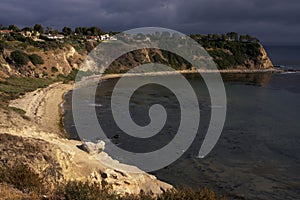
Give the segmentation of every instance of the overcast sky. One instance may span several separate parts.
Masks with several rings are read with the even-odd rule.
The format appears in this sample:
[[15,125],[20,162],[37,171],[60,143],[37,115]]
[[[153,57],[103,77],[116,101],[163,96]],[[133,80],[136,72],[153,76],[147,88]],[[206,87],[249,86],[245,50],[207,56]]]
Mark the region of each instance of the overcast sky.
[[37,23],[41,23],[45,26],[50,26],[60,29],[64,26],[76,27],[77,26],[96,26],[107,31],[111,30],[120,31],[147,26],[156,26],[174,29],[187,34],[194,33],[225,33],[231,31],[235,31],[243,34],[246,33],[256,36],[264,43],[295,43],[300,44],[300,0],[184,0],[163,0],[159,1],[153,0],[46,0],[0,0],[0,23],[4,25],[15,24],[21,27],[28,26],[32,26]]

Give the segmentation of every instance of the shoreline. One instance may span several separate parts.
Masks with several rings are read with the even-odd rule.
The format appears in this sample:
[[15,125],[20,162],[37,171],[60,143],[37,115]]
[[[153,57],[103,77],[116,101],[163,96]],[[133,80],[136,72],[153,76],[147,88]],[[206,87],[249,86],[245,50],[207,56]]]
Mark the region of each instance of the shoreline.
[[70,84],[62,84],[61,82],[57,82],[52,84],[45,88],[40,88],[32,92],[27,93],[19,98],[11,101],[10,100],[9,107],[15,107],[23,110],[27,113],[24,115],[31,119],[31,121],[38,125],[41,130],[50,132],[55,133],[59,136],[63,136],[62,132],[61,134],[62,129],[59,124],[60,124],[62,114],[62,110],[60,106],[64,99],[64,94],[72,89],[73,86]]
[[179,73],[182,74],[187,74],[206,73],[217,73],[224,74],[231,73],[235,74],[252,73],[280,73],[285,72],[282,70],[274,68],[273,68],[271,69],[257,69],[253,70],[243,69],[234,69],[214,70],[186,70],[166,71],[149,72],[141,73],[127,73],[111,74],[91,75],[93,76],[87,78],[91,78],[98,77],[100,76],[103,80],[114,78],[119,78],[124,76],[128,77],[133,76],[146,76],[165,75],[175,75]]
[[65,98],[66,98],[67,93],[71,92],[73,89],[73,84],[71,84],[72,88],[65,91],[62,95],[62,100],[59,105],[59,117],[60,119],[59,123],[59,127],[64,134],[67,139],[71,139],[70,138],[65,128],[64,119],[65,111],[64,107],[64,103],[66,102]]
[[96,74],[88,76],[83,76],[83,79],[81,80],[76,81],[76,87],[79,87],[84,86],[90,83],[94,83],[96,81],[105,80],[124,77],[148,76],[163,76],[170,75],[187,74],[195,74],[199,73],[210,74],[218,73],[223,74],[231,74],[229,73],[236,74],[246,74],[273,73],[284,73],[284,70],[273,68],[269,69],[257,69],[253,70],[243,69],[236,69],[216,70],[185,70],[165,71],[150,72],[134,73],[128,73],[102,74]]

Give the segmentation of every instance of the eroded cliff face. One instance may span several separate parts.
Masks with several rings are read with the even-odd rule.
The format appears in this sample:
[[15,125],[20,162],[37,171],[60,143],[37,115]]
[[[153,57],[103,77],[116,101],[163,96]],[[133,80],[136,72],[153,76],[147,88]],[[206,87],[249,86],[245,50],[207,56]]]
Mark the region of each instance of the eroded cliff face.
[[60,48],[45,51],[37,48],[29,48],[23,51],[24,53],[28,54],[35,54],[39,56],[44,60],[44,64],[35,65],[31,62],[29,62],[25,65],[17,65],[11,61],[11,54],[13,50],[4,49],[2,53],[0,53],[0,78],[6,78],[10,76],[32,77],[41,78],[47,78],[45,77],[51,78],[55,77],[60,74],[66,75],[70,73],[74,68],[79,68],[79,66],[87,56],[87,52],[78,53],[73,46],[67,45],[66,47]]
[[[45,138],[21,137],[16,135],[19,134],[30,135],[29,131],[34,131],[29,129],[19,130],[19,133],[12,131],[8,134],[0,133],[0,148],[5,150],[0,151],[0,168],[3,169],[3,167],[13,168],[20,165],[27,166],[30,170],[39,175],[43,185],[49,192],[55,190],[59,185],[64,184],[69,181],[85,181],[98,183],[102,187],[110,186],[113,192],[123,195],[124,194],[139,194],[141,191],[152,194],[160,194],[165,191],[172,188],[172,186],[156,179],[156,177],[141,171],[136,173],[132,173],[111,168],[99,162],[94,156],[82,151],[75,146],[81,143],[78,141],[64,141],[50,135],[51,141],[46,141]],[[111,162],[115,162],[116,166],[121,165],[116,161],[112,160],[107,154],[103,153],[99,155]]]
[[[107,73],[123,73],[131,69],[136,66],[147,63],[159,63],[167,65],[177,70],[191,70],[195,68],[193,66],[182,58],[175,55],[175,54],[157,49],[142,49],[140,50],[133,51],[123,55],[116,60],[111,64],[107,70]],[[243,60],[244,61],[239,64],[234,61],[232,61],[232,57],[236,57],[230,50],[226,49],[206,49],[208,53],[212,56],[215,62],[219,69],[228,70],[234,69],[247,70],[264,70],[273,68],[273,65],[266,52],[264,48],[260,43],[255,52],[257,55],[253,55],[254,53],[250,49],[248,54],[244,52],[240,55]],[[221,63],[227,63],[227,67],[219,66]],[[223,56],[220,56],[216,53],[212,53],[213,51],[217,51]],[[227,58],[224,54],[228,55]],[[221,60],[224,62],[219,62]]]
[[260,55],[258,56],[254,59],[247,59],[244,65],[239,66],[240,69],[245,69],[247,65],[247,68],[253,70],[258,69],[262,69],[262,70],[274,68],[274,67],[264,48],[261,44],[259,48],[260,50]]
[[[26,48],[28,49],[23,51],[28,54],[37,54],[44,60],[44,64],[34,66],[30,61],[27,65],[18,66],[11,62],[11,58],[10,58],[12,50],[5,49],[0,54],[0,78],[5,78],[11,76],[36,77],[38,78],[47,77],[55,77],[60,74],[67,75],[74,69],[78,69],[87,56],[89,51],[90,51],[97,46],[92,43],[87,43],[85,48],[89,50],[80,51],[80,54],[72,45],[67,45],[61,48],[46,51],[36,48]],[[167,53],[157,49],[141,49],[141,50],[130,52],[122,56],[112,63],[107,70],[107,73],[123,73],[136,66],[147,63],[160,63],[169,65],[178,70],[192,69],[193,67],[186,62],[182,62],[182,59],[179,59]],[[259,44],[259,55],[255,57],[247,55],[244,55],[246,58],[243,64],[225,67],[227,69],[248,69],[252,70],[273,68],[273,65],[266,52],[263,46]],[[224,49],[218,49],[218,50],[231,55],[231,51]],[[209,53],[212,49],[207,49]],[[224,68],[219,66],[222,70]],[[218,57],[214,58],[218,60]]]
[[274,66],[272,62],[268,56],[266,51],[262,45],[261,44],[260,50],[262,55],[260,59],[262,64],[261,63],[262,68],[266,69],[273,68]]

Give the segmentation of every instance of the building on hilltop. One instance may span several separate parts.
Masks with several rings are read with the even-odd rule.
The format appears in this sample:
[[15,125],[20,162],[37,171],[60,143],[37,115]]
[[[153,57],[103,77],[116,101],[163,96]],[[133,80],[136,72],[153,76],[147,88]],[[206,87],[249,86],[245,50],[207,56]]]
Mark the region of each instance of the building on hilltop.
[[42,34],[42,36],[48,38],[46,39],[53,40],[58,39],[59,40],[64,39],[64,35],[59,35],[61,34],[55,35],[53,35],[49,33],[50,34]]
[[17,32],[24,37],[30,38],[34,35],[34,31],[20,31],[22,32]]
[[109,34],[105,34],[100,36],[100,40],[109,40],[110,38]]
[[9,36],[12,31],[13,30],[0,30],[0,34],[2,37],[7,36]]

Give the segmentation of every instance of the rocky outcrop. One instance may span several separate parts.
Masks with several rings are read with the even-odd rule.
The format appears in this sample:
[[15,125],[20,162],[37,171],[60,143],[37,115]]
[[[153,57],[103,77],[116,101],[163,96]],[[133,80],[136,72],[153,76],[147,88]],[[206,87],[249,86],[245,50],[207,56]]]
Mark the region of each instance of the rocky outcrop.
[[[107,70],[107,73],[123,73],[131,69],[136,66],[147,63],[159,63],[167,65],[172,67],[177,70],[191,70],[195,68],[189,63],[169,52],[164,51],[156,49],[141,49],[124,54],[112,63]],[[215,62],[219,69],[224,70],[238,69],[239,70],[261,70],[272,69],[273,65],[266,52],[263,46],[261,44],[253,45],[249,47],[254,48],[255,46],[255,50],[251,49],[248,54],[246,53],[242,53],[238,55],[234,55],[230,50],[217,48],[218,49],[207,49],[208,53],[213,57]],[[223,66],[224,63],[227,66]]]
[[92,155],[98,154],[102,152],[103,151],[105,147],[105,143],[103,141],[99,140],[94,142],[92,141],[83,141],[83,144],[78,147],[83,150]]
[[260,49],[261,55],[260,59],[261,61],[261,68],[265,69],[269,69],[274,67],[273,63],[272,62],[268,56],[266,51],[262,45],[260,45]]
[[[37,54],[44,60],[44,64],[35,66],[30,62],[24,66],[17,66],[10,62],[10,55],[12,50],[4,49],[0,55],[0,78],[5,78],[11,76],[44,77],[55,77],[61,74],[66,75],[70,73],[74,68],[78,69],[87,56],[89,51],[90,51],[98,45],[93,42],[88,42],[84,45],[85,50],[80,52],[76,51],[74,47],[70,45],[65,45],[59,48],[47,50],[30,47],[24,50],[25,53],[30,54]],[[184,62],[175,56],[172,56],[167,52],[156,49],[142,49],[136,51],[130,52],[122,56],[113,62],[107,70],[107,73],[123,73],[136,66],[149,62],[167,64],[178,70],[187,70],[192,68],[191,64]],[[273,65],[264,48],[260,43],[255,46],[258,55],[244,54],[243,56],[244,62],[235,65],[231,63],[228,66],[218,66],[222,69],[248,69],[252,70],[273,68]],[[222,52],[230,56],[235,57],[229,49],[214,49],[210,48],[206,50],[210,53],[216,51]],[[222,65],[222,63],[230,63],[230,60],[225,62],[219,61],[227,58],[216,55],[212,54],[217,64]]]
[[260,55],[255,58],[256,59],[250,58],[249,58],[245,61],[244,65],[239,66],[238,68],[243,69],[247,68],[246,67],[251,70],[259,70],[259,69],[263,70],[270,69],[274,68],[274,67],[263,46],[260,43],[259,48]]
[[[133,166],[129,166],[122,164],[117,161],[110,158],[107,154],[103,152],[97,154],[89,154],[79,148],[80,141],[62,139],[50,133],[43,132],[39,132],[33,129],[27,128],[28,129],[10,130],[6,133],[0,132],[0,149],[4,149],[0,153],[0,168],[4,167],[13,167],[14,165],[21,164],[27,166],[34,172],[38,174],[46,188],[53,191],[59,184],[63,184],[69,181],[86,181],[99,183],[101,187],[109,185],[116,194],[138,194],[142,191],[151,194],[159,194],[174,187],[166,183],[157,180],[156,177],[142,171]],[[106,162],[100,162],[99,157],[103,160]],[[129,170],[120,170],[120,168],[125,169]],[[115,168],[110,167],[113,164]]]
[[87,55],[87,52],[79,53],[76,51],[74,47],[70,45],[66,45],[65,47],[48,50],[30,47],[22,51],[28,55],[31,54],[35,54],[39,56],[43,59],[44,63],[45,64],[35,65],[29,61],[28,64],[20,66],[17,65],[12,62],[10,57],[12,50],[5,49],[0,55],[0,78],[5,78],[11,76],[35,77],[39,78],[46,77],[53,78],[60,74],[66,75],[70,73],[74,68],[78,68],[83,61]]

